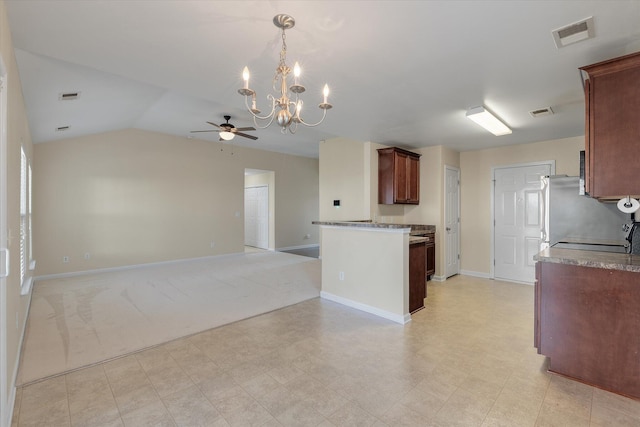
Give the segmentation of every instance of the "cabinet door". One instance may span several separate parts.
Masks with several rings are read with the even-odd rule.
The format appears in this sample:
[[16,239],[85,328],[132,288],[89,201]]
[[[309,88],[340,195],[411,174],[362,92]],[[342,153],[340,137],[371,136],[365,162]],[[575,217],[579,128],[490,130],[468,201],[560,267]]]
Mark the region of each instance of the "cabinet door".
[[403,153],[396,152],[394,157],[395,167],[394,165],[395,173],[395,189],[394,203],[403,203],[407,202],[408,198],[408,180],[407,165],[409,156]]
[[378,204],[419,204],[419,163],[420,155],[395,147],[388,147],[390,148],[378,149]]
[[590,107],[590,82],[588,78],[585,82],[585,101],[586,99],[585,108],[585,141],[584,178],[585,192],[591,196],[592,180],[592,157],[591,153],[593,152],[593,134]]
[[640,104],[640,52],[604,62],[580,68],[588,73],[589,79],[585,87],[587,122],[585,151],[587,162],[586,186],[590,196],[601,199],[616,199],[626,196],[640,196],[640,179],[637,172],[640,168],[640,158],[637,154],[640,149],[640,121],[638,117]]
[[409,312],[412,313],[424,307],[424,299],[426,295],[426,289],[425,285],[426,281],[425,270],[426,250],[426,246],[424,242],[410,245],[409,250]]
[[592,191],[596,197],[622,197],[626,195],[640,195],[640,179],[637,174],[640,164],[638,153],[640,146],[640,122],[637,117],[640,105],[640,68],[621,71],[610,75],[598,77],[592,84],[591,88],[593,103],[590,107],[595,115],[594,119],[594,169],[590,173],[595,173]]
[[537,350],[538,354],[541,354],[540,344],[541,340],[540,339],[541,334],[540,327],[540,307],[541,285],[540,281],[542,264],[541,262],[537,262],[535,268],[534,297],[534,346]]
[[407,171],[407,203],[414,204],[419,204],[419,171],[420,165],[419,158],[410,156],[407,156],[407,161],[406,165]]
[[431,242],[426,244],[426,273],[427,279],[435,273],[435,243],[431,238]]

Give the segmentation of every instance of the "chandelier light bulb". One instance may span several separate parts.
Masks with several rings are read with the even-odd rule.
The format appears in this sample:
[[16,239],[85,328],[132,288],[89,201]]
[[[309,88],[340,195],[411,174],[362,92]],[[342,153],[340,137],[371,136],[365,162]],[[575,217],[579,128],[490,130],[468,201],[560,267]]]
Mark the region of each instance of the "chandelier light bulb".
[[323,90],[323,97],[324,95],[323,103],[327,104],[327,100],[329,93],[329,89],[328,84],[325,84]]
[[248,89],[249,85],[248,87],[249,82],[250,74],[247,66],[245,66],[242,73],[243,78],[244,82],[244,88],[247,89]]
[[298,85],[299,78],[301,74],[301,68],[298,62],[295,62],[294,67],[294,84]]

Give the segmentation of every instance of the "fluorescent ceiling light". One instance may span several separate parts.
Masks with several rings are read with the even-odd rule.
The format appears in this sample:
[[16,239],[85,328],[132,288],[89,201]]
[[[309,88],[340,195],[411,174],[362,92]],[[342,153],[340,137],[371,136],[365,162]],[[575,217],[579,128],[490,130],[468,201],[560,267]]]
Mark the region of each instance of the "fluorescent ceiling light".
[[483,107],[480,106],[472,108],[467,111],[466,116],[490,132],[497,136],[499,136],[512,133],[512,130],[509,128],[501,121]]
[[234,133],[226,131],[220,131],[219,134],[220,138],[224,140],[231,140],[235,137]]

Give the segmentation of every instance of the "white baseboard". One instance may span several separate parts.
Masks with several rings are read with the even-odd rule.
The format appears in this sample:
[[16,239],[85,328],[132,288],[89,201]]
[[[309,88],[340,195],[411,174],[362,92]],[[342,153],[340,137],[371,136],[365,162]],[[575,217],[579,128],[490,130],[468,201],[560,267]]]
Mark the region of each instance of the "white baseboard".
[[411,321],[411,314],[400,315],[383,310],[342,297],[321,290],[320,294],[321,298],[336,302],[346,306],[360,310],[392,321],[403,325]]
[[494,280],[499,281],[510,283],[526,285],[530,286],[534,286],[535,283],[533,282],[526,281],[510,280],[497,278],[494,278]]
[[443,276],[439,276],[433,275],[431,278],[432,281],[437,282],[442,282],[446,281],[447,277]]
[[32,298],[32,294],[30,292],[28,301],[19,341],[18,352],[12,374],[11,379],[11,383],[9,386],[8,406],[8,410],[6,415],[8,418],[6,426],[10,426],[12,421],[16,395],[16,386],[19,369],[19,365],[22,358],[22,353],[26,331],[27,321],[29,315]]
[[123,266],[111,267],[89,270],[85,270],[73,272],[51,274],[47,275],[35,276],[34,281],[73,277],[82,275],[91,274],[124,271],[144,267],[148,267],[174,264],[178,263],[220,258],[240,255],[246,252],[240,252],[238,253],[234,253],[192,258],[173,260],[155,262]]
[[460,273],[461,274],[474,277],[484,278],[488,279],[492,279],[492,278],[489,273],[480,272],[465,270],[461,270]]
[[294,246],[278,248],[277,247],[276,251],[285,251],[302,249],[315,248],[319,247],[319,244],[310,244],[308,245],[304,245]]

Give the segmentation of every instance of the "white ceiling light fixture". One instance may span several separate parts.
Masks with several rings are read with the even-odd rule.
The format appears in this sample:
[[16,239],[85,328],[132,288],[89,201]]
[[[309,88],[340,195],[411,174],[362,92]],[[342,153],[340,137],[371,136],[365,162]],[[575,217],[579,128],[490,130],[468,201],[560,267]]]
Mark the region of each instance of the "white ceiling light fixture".
[[[249,88],[250,73],[246,66],[243,70],[244,87],[237,91],[245,97],[245,103],[246,107],[253,117],[255,126],[262,129],[270,126],[274,119],[281,128],[282,133],[289,132],[293,134],[297,129],[298,123],[312,128],[322,123],[325,118],[327,110],[332,108],[331,104],[327,102],[329,91],[328,85],[325,84],[323,91],[323,102],[317,106],[323,110],[322,118],[316,123],[311,124],[304,121],[300,114],[303,103],[299,96],[307,89],[299,83],[301,71],[300,65],[296,62],[293,69],[294,79],[293,84],[288,88],[287,79],[292,70],[286,63],[286,56],[287,50],[285,30],[293,28],[295,24],[294,18],[285,14],[278,14],[273,19],[274,25],[282,30],[282,46],[280,54],[280,61],[273,79],[273,89],[281,93],[274,95],[268,93],[267,98],[271,103],[271,110],[266,116],[260,116],[260,111],[256,105],[256,92]],[[260,126],[256,120],[266,120],[267,122],[264,126]],[[296,95],[294,100],[289,98],[289,91]],[[248,101],[251,96],[251,107]]]
[[466,117],[470,119],[490,132],[497,136],[511,134],[512,130],[508,127],[499,119],[482,106],[478,106],[469,109],[466,114]]
[[227,131],[220,131],[219,133],[219,137],[224,140],[227,141],[234,139],[234,133]]

